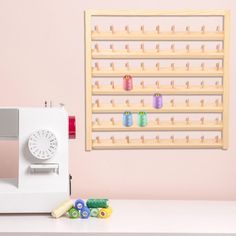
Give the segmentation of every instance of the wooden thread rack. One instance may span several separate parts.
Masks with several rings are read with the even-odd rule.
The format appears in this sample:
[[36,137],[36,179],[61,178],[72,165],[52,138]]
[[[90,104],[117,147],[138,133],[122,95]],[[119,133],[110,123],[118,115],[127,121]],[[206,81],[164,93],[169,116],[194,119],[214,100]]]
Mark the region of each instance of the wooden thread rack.
[[[136,149],[175,148],[215,148],[228,149],[228,141],[229,69],[229,11],[139,11],[90,10],[85,13],[86,27],[86,150],[99,149]],[[209,32],[204,24],[197,31],[191,30],[191,26],[186,26],[185,30],[179,31],[173,24],[168,31],[162,30],[161,25],[157,25],[153,30],[145,29],[145,25],[141,25],[139,30],[132,30],[131,26],[126,26],[121,30],[112,25],[105,31],[92,24],[93,17],[148,17],[146,16],[157,17],[206,17],[222,17],[222,26],[216,26],[215,30]],[[162,109],[156,109],[142,99],[139,103],[131,103],[128,98],[125,103],[116,102],[116,96],[150,96],[157,92],[169,96],[177,95],[186,96],[196,95],[201,96],[219,96],[222,97],[211,104],[202,97],[199,102],[186,99],[185,103],[179,103],[172,99],[169,103],[165,103]],[[173,114],[170,120],[163,119],[150,120],[146,127],[140,127],[135,123],[130,127],[123,127],[121,120],[121,115],[119,121],[113,117],[107,121],[101,120],[97,117],[94,122],[93,115],[106,114],[121,114],[127,110],[134,113],[142,111],[153,114]],[[173,132],[204,131],[217,131],[221,133],[214,138],[202,136],[198,138],[187,135],[184,139],[172,135],[168,138],[145,138],[145,134],[138,138],[130,138],[129,135],[124,138],[115,137],[115,132],[134,132],[132,131],[146,132],[169,131]],[[143,80],[140,84],[135,83],[132,91],[126,91],[115,81],[122,78],[126,73],[136,78],[152,78],[156,80],[150,85]],[[187,80],[183,86],[177,82],[182,78],[193,77],[210,79],[220,77],[222,82],[209,85],[202,82],[196,85]],[[184,67],[172,62],[168,65],[157,62],[155,66],[150,66],[145,59],[160,60],[189,60]],[[203,117],[198,120],[190,119],[189,114],[211,114],[220,113],[222,118],[213,120]],[[191,60],[220,60],[212,67],[203,62],[198,66],[191,65]],[[110,138],[93,137],[93,133],[99,132],[114,132]],[[156,78],[174,78],[169,85],[160,84]],[[103,102],[98,98],[92,97],[109,96],[115,97],[109,102]],[[100,82],[100,78],[113,78],[109,85],[105,85]],[[161,41],[172,41],[169,49],[162,48]],[[175,46],[175,42],[186,42],[185,49],[179,49]],[[208,49],[205,42],[217,42],[215,49]],[[197,49],[190,46],[193,41],[201,41],[201,46]],[[141,60],[140,65],[132,66],[129,61],[133,59]],[[175,120],[174,115],[179,113],[187,115],[181,120]],[[151,48],[146,48],[144,43],[150,41],[156,44]],[[98,60],[110,60],[110,66],[100,64]],[[113,42],[124,42],[123,48],[117,48]],[[109,49],[101,47],[100,42],[109,42]],[[131,48],[133,42],[140,43],[139,48]],[[123,65],[117,65],[119,60],[126,60]]]

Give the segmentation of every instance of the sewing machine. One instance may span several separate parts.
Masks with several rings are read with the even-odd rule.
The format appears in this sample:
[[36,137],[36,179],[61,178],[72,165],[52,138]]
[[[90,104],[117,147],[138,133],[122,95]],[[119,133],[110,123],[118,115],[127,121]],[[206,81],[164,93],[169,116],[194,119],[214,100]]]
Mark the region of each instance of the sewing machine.
[[[70,193],[70,181],[68,169],[68,122],[69,118],[67,113],[63,107],[54,107],[50,108],[0,108],[0,139],[18,139],[19,148],[18,178],[10,179],[0,179],[0,213],[32,213],[49,212],[55,207],[69,197]],[[69,133],[71,137],[74,137],[73,133]],[[70,129],[73,125],[70,120]]]

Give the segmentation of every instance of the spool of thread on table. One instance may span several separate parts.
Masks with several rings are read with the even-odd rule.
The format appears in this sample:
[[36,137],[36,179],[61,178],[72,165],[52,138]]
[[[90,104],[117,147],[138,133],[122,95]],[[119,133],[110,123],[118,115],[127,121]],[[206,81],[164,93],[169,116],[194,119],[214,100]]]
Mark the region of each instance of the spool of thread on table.
[[106,208],[103,208],[99,210],[99,216],[98,214],[99,218],[106,218],[110,217],[110,216],[112,213],[112,208],[110,207]]
[[80,210],[85,206],[85,202],[81,199],[77,199],[75,202],[75,204],[74,204],[76,209],[79,210]]
[[132,113],[128,111],[125,111],[123,114],[123,126],[129,127],[133,125],[133,120]]
[[79,218],[80,217],[80,213],[76,208],[72,207],[68,212],[69,217],[73,219]]
[[133,89],[133,81],[132,76],[128,75],[125,75],[123,78],[123,89],[127,91],[129,91]]
[[99,213],[99,209],[97,208],[91,208],[90,211],[90,216],[93,217],[98,217]]
[[153,107],[157,109],[158,109],[162,108],[163,104],[163,102],[162,95],[158,93],[157,93],[153,95]]
[[88,199],[86,203],[87,207],[92,208],[108,208],[109,206],[109,200],[107,199]]
[[138,113],[138,125],[141,127],[145,127],[147,124],[147,113],[143,111],[142,111]]
[[68,198],[68,200],[64,202],[57,207],[53,210],[52,210],[51,214],[54,218],[58,218],[60,217],[73,207],[73,203],[70,198],[69,200]]

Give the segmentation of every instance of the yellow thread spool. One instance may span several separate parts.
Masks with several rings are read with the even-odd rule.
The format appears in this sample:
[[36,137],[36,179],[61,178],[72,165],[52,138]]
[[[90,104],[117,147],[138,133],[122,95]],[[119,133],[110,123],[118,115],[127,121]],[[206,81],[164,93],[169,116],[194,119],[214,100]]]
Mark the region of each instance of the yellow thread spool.
[[112,208],[110,207],[106,208],[101,208],[99,211],[99,215],[98,213],[99,218],[103,218],[104,219],[110,217],[110,216],[112,212]]
[[73,207],[73,203],[69,198],[68,200],[64,202],[54,209],[51,213],[51,214],[54,218],[58,218],[60,217]]

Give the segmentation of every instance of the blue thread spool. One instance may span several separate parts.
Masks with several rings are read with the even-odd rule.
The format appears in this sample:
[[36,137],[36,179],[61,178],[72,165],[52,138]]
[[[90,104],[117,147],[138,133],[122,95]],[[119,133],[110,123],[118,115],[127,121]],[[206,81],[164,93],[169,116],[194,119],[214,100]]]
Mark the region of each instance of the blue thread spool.
[[158,109],[162,108],[163,104],[163,102],[162,95],[157,93],[153,95],[153,107],[157,109]]
[[82,208],[80,212],[81,218],[86,219],[88,219],[90,215],[90,209],[89,208],[85,206],[85,207]]
[[123,126],[129,127],[133,125],[133,120],[132,113],[128,111],[125,111],[123,114]]
[[77,199],[75,202],[75,204],[74,204],[76,209],[79,210],[80,210],[85,206],[85,202],[81,199]]
[[147,113],[143,111],[142,111],[138,113],[138,125],[141,127],[145,127],[147,124]]

